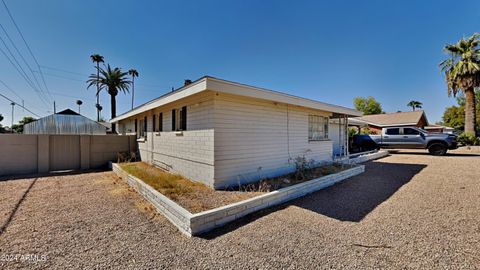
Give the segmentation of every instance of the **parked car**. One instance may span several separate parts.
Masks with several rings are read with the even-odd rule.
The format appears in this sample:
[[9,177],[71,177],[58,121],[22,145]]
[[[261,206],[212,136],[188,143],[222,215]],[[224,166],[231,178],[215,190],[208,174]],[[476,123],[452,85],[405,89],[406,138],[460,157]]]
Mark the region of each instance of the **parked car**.
[[433,155],[445,155],[449,149],[457,149],[457,136],[453,134],[431,133],[419,128],[411,127],[389,127],[387,128],[383,128],[380,135],[355,135],[353,139],[354,144],[364,150],[371,150],[377,148],[413,149],[428,149],[429,153]]

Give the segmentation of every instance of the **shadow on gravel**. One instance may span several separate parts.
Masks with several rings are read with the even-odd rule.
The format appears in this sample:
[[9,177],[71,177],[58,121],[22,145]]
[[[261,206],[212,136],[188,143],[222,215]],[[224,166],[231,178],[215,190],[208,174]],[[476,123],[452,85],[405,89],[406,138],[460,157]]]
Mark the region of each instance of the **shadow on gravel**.
[[13,219],[20,206],[27,196],[34,185],[38,179],[39,178],[35,178],[31,183],[22,196],[19,200],[14,207],[12,211],[5,222],[0,228],[0,237],[1,237]]
[[379,205],[388,199],[399,189],[406,184],[427,165],[417,164],[387,163],[377,161],[367,163],[365,173],[333,186],[329,188],[315,193],[299,200],[295,205],[338,220],[343,221],[359,222]]
[[28,179],[45,177],[54,176],[62,176],[73,175],[89,173],[110,171],[110,169],[106,167],[101,167],[103,168],[84,170],[73,170],[59,171],[46,173],[36,174],[13,175],[8,176],[0,176],[0,182],[4,181],[17,180],[21,180]]
[[[433,156],[426,151],[427,152],[409,152],[404,150],[400,151],[393,150],[389,150],[389,151],[391,154],[400,155],[420,155],[429,156],[436,157],[434,156]],[[447,152],[447,154],[443,156],[439,156],[438,158],[445,157],[457,157],[455,156],[462,157],[480,157],[480,153],[453,153]]]
[[235,230],[274,212],[285,209],[290,205],[294,205],[307,210],[342,221],[359,222],[379,205],[390,197],[399,189],[406,184],[427,165],[413,164],[387,163],[377,161],[365,163],[366,169],[365,173],[351,178],[343,182],[303,197],[272,208],[266,209],[260,211],[246,216],[225,226],[206,233],[199,237],[206,239],[213,239]]

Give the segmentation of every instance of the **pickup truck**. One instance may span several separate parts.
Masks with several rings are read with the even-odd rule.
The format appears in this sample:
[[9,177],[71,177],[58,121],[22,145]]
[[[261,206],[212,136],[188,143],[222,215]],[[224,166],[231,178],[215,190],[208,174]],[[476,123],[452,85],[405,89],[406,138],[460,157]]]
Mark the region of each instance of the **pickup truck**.
[[429,153],[433,155],[445,155],[449,149],[457,149],[457,136],[452,134],[434,133],[430,133],[422,129],[414,127],[389,127],[387,128],[383,128],[380,135],[355,135],[353,139],[353,144],[363,150],[369,150],[379,148],[411,149],[428,149]]

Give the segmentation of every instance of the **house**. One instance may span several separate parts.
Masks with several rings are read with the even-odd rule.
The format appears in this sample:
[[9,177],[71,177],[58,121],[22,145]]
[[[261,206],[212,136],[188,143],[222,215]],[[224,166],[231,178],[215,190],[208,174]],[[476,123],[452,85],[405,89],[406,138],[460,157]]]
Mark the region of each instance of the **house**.
[[426,116],[423,110],[415,110],[417,111],[401,112],[380,114],[366,115],[349,119],[349,124],[352,126],[365,126],[374,134],[380,134],[382,129],[382,128],[398,126],[412,127],[416,127],[423,128],[428,125],[428,121]]
[[24,134],[44,134],[79,135],[106,135],[106,127],[88,118],[77,113],[70,109],[67,109],[60,112],[38,119],[35,121],[24,125]]
[[453,134],[454,132],[454,128],[440,125],[429,125],[424,127],[425,130],[432,133],[442,133]]
[[[135,108],[111,120],[112,124],[117,122],[119,134],[136,134],[141,160],[164,169],[203,183],[213,188],[224,188],[265,178],[281,175],[295,170],[294,158],[304,156],[317,162],[331,162],[334,157],[333,149],[334,141],[342,145],[343,156],[347,155],[347,118],[353,116],[360,116],[361,112],[351,109],[251,86],[206,76],[187,84],[181,88]],[[330,125],[329,119],[337,118],[340,122]],[[342,133],[337,135],[332,130]]]

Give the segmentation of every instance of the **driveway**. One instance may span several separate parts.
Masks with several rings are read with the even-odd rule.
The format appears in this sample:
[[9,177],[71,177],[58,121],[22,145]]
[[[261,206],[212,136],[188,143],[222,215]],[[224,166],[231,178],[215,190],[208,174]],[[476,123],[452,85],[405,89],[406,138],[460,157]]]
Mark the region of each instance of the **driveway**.
[[175,227],[110,172],[98,172],[0,181],[0,268],[107,268],[143,269],[148,268],[290,268],[425,268],[473,269],[480,267],[480,156],[470,153],[466,154],[457,152],[444,157],[436,157],[413,151],[399,153],[367,164],[366,172],[347,181],[276,208],[251,215],[240,221],[201,237],[187,238],[177,231]]

